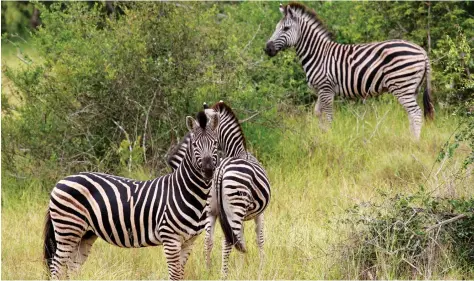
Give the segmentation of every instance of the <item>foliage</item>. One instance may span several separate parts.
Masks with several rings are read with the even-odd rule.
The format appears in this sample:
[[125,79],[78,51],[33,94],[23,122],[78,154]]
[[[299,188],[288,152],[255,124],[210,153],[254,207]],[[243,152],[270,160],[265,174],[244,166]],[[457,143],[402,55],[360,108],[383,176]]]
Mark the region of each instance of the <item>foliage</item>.
[[[24,100],[23,106],[5,109],[17,112],[5,116],[4,158],[11,158],[22,150],[27,150],[38,162],[51,161],[60,167],[63,173],[81,170],[98,170],[113,171],[121,158],[121,152],[114,149],[123,138],[123,131],[133,137],[131,143],[142,137],[141,144],[146,153],[147,165],[159,170],[164,167],[163,157],[170,143],[183,134],[184,116],[195,113],[204,100],[210,102],[224,99],[237,108],[244,107],[251,112],[263,107],[269,108],[272,101],[285,89],[267,80],[261,83],[258,76],[265,72],[257,63],[262,63],[264,69],[278,69],[281,63],[276,61],[252,62],[256,51],[251,33],[242,34],[237,30],[255,28],[254,23],[234,21],[230,16],[221,17],[216,5],[196,3],[177,5],[166,3],[131,3],[123,7],[124,15],[113,18],[104,17],[101,4],[90,6],[84,3],[53,3],[48,9],[40,5],[43,24],[33,38],[33,43],[45,62],[35,63],[20,71],[7,67],[3,73],[15,84],[16,95],[21,95]],[[255,20],[264,12],[263,8],[256,11]],[[261,116],[268,116],[275,113],[270,110]],[[191,17],[183,17],[183,13],[191,13]],[[264,55],[259,46],[260,57]],[[236,29],[232,27],[237,24],[241,27]],[[254,102],[257,96],[261,102]],[[270,95],[268,99],[260,97]]]
[[25,34],[27,32],[30,25],[30,21],[34,10],[33,4],[28,2],[14,1],[6,1],[1,3],[2,13],[1,12],[2,27],[1,31],[3,35],[5,33]]
[[[470,198],[435,198],[421,188],[416,194],[410,195],[399,194],[393,197],[382,193],[383,202],[381,204],[367,203],[363,205],[357,205],[347,210],[346,218],[340,222],[350,227],[352,234],[351,243],[346,244],[344,254],[349,256],[351,261],[355,262],[359,278],[392,279],[399,279],[438,278],[435,273],[448,271],[450,266],[454,262],[463,265],[467,273],[474,265],[474,253],[473,249],[474,237],[474,200]],[[467,215],[449,223],[445,221],[461,214]]]
[[447,104],[462,110],[466,109],[466,103],[474,101],[473,93],[474,91],[474,59],[472,50],[474,50],[469,44],[466,36],[461,29],[458,28],[458,34],[453,38],[447,35],[439,41],[439,48],[433,52],[435,57],[435,64],[444,70],[437,73],[436,78],[439,86],[438,91],[444,94]]

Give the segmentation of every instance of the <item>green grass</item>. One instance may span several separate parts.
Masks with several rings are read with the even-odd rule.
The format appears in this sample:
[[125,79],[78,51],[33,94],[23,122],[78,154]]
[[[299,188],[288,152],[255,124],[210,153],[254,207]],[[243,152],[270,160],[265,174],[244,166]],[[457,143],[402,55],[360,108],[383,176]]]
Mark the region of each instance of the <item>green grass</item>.
[[[442,145],[450,137],[457,123],[456,118],[443,112],[438,112],[435,121],[424,125],[419,143],[412,140],[408,128],[408,121],[404,111],[396,102],[387,97],[383,102],[371,101],[364,105],[348,105],[337,108],[332,128],[326,132],[321,131],[318,121],[310,112],[286,113],[282,119],[283,137],[274,146],[273,157],[266,157],[266,166],[272,185],[272,198],[265,215],[266,258],[263,270],[259,272],[259,254],[255,243],[254,222],[247,222],[245,231],[248,253],[243,255],[234,250],[231,255],[229,279],[358,279],[357,269],[343,270],[337,246],[347,238],[347,230],[334,222],[343,215],[345,208],[364,202],[380,200],[379,190],[391,194],[416,192],[421,184],[438,196],[453,194],[472,197],[473,177],[458,182],[451,177],[462,161],[467,147],[460,146],[454,158],[440,163],[434,162]],[[38,181],[27,181],[22,184],[31,185],[22,192],[15,188],[19,181],[4,177],[2,196],[2,279],[41,279],[45,277],[42,261],[42,235],[44,218],[48,202],[47,194],[31,191],[42,184]],[[167,279],[167,267],[162,247],[138,249],[122,249],[109,245],[103,241],[97,241],[88,260],[74,279]],[[199,236],[185,271],[185,279],[220,279],[220,269],[221,229],[217,226],[215,244],[212,256],[213,267],[209,273],[205,267],[203,248],[203,235]],[[437,272],[432,275],[441,278],[466,278],[455,266],[444,272]],[[378,278],[394,278],[389,275]]]

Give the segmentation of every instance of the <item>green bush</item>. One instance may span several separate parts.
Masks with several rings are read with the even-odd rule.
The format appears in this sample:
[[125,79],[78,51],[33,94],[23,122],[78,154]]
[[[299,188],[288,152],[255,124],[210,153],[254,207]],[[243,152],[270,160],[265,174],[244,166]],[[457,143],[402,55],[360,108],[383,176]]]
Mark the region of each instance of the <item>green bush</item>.
[[[269,73],[275,77],[278,69],[288,61],[267,60],[262,50],[262,29],[256,29],[254,24],[266,11],[263,3],[259,10],[250,9],[250,4],[244,4],[253,17],[232,19],[233,6],[223,15],[217,5],[205,3],[130,3],[121,7],[124,15],[110,18],[104,15],[102,4],[89,5],[85,3],[54,3],[47,8],[40,5],[43,24],[33,36],[32,41],[42,59],[19,71],[8,67],[3,72],[14,83],[15,89],[24,100],[23,104],[13,109],[15,113],[4,116],[4,160],[10,159],[25,150],[38,163],[49,161],[63,174],[83,170],[114,171],[127,164],[119,145],[125,138],[125,134],[144,151],[143,157],[148,167],[159,171],[164,168],[164,156],[170,144],[184,134],[184,117],[198,111],[203,101],[210,103],[223,99],[230,103],[240,115],[268,108],[282,96],[287,87],[269,80],[263,73]],[[274,111],[270,110],[261,115],[269,117]],[[257,56],[261,56],[260,62],[252,61]],[[247,33],[239,32],[248,29]]]
[[474,276],[474,253],[473,249],[474,241],[474,198],[440,198],[434,197],[422,189],[413,195],[400,194],[394,197],[382,193],[382,202],[357,205],[347,210],[345,219],[338,222],[348,226],[351,234],[342,251],[347,267],[342,267],[353,270],[355,267],[357,272],[345,272],[346,276],[356,276],[363,279],[428,279],[441,277],[431,274],[442,272],[447,274],[454,264],[471,278]]

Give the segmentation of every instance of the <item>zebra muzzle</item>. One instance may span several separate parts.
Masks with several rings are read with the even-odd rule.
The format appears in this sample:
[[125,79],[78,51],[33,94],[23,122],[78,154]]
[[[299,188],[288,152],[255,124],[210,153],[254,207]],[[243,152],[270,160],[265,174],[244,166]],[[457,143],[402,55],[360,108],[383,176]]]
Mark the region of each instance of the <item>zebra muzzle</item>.
[[212,158],[205,158],[203,159],[202,174],[206,180],[208,180],[212,178],[214,169],[212,162]]
[[275,56],[277,52],[273,41],[269,41],[269,43],[268,41],[264,50],[267,55],[271,57]]

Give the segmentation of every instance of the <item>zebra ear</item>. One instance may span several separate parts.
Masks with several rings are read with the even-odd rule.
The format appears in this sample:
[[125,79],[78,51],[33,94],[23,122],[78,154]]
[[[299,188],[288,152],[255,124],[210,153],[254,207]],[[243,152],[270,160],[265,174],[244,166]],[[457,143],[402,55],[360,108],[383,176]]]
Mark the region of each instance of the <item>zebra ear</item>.
[[286,12],[288,17],[292,18],[294,14],[293,9],[292,11],[291,6],[287,6]]
[[285,15],[285,11],[284,7],[280,2],[280,5],[279,9],[282,14]]
[[196,125],[197,127],[198,125],[196,121],[193,117],[189,116],[187,116],[186,119],[186,125],[189,131],[192,132],[195,127],[196,129]]
[[208,124],[208,125],[212,130],[216,131],[218,127],[219,123],[219,114],[215,113],[210,116],[208,114],[208,117],[210,120]]

